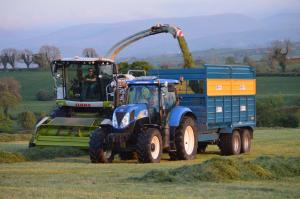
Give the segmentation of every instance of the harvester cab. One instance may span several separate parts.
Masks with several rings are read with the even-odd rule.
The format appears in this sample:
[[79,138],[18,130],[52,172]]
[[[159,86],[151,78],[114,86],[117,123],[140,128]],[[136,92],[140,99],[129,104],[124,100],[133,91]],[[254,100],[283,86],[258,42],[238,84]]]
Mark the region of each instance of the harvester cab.
[[108,95],[112,89],[112,82],[114,77],[117,72],[117,68],[113,61],[108,59],[90,58],[84,58],[76,57],[71,59],[67,58],[59,60],[54,60],[52,67],[52,74],[55,82],[56,92],[56,98],[58,106],[83,108],[92,107],[97,107],[99,108],[111,106],[113,105],[113,95]]
[[77,146],[87,148],[90,132],[104,122],[106,118],[111,118],[114,107],[118,104],[118,93],[116,92],[118,84],[117,68],[114,62],[110,59],[98,58],[86,58],[77,57],[73,58],[66,58],[53,61],[51,69],[53,78],[55,83],[56,99],[57,108],[53,110],[49,117],[45,117],[36,125],[36,129],[28,146]]

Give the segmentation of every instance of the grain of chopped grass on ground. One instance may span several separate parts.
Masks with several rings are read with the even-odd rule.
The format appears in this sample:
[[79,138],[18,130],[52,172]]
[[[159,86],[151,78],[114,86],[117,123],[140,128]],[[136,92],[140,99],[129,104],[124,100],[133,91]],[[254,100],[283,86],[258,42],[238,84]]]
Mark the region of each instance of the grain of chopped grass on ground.
[[245,160],[241,158],[236,159],[224,157],[220,157],[211,159],[204,162],[200,164],[190,165],[168,170],[153,170],[140,177],[130,178],[137,181],[154,182],[174,182],[178,183],[182,182],[189,183],[193,183],[199,181],[210,181],[215,182],[233,180],[250,180],[279,179],[285,177],[293,177],[300,176],[300,157],[291,157],[287,158],[280,156],[275,157],[265,156],[261,156],[253,160]]

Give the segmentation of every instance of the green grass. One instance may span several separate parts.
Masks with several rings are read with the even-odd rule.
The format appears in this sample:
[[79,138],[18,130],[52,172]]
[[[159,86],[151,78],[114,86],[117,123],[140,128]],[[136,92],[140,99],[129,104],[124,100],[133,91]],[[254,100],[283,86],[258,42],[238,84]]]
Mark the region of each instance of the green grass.
[[31,137],[31,134],[22,134],[20,133],[16,134],[0,133],[0,142],[6,142],[21,141],[29,141]]
[[300,97],[300,77],[298,76],[296,77],[257,77],[257,92],[258,96],[263,96],[276,95],[280,94],[284,96],[296,96]]
[[[278,179],[263,180],[259,179],[235,180],[223,182],[194,181],[192,182],[183,181],[167,182],[156,182],[132,181],[131,177],[140,177],[153,170],[159,170],[166,171],[172,169],[176,169],[183,166],[196,165],[208,160],[214,159],[225,158],[220,156],[216,146],[209,146],[207,153],[198,155],[196,160],[188,161],[168,161],[168,157],[165,153],[161,164],[136,164],[136,161],[124,161],[116,160],[111,164],[90,164],[87,155],[72,157],[67,157],[17,163],[0,165],[0,190],[2,198],[120,198],[179,198],[266,198],[299,198],[300,194],[299,188],[300,184],[300,177],[282,177]],[[300,149],[300,129],[260,129],[255,131],[252,153],[238,156],[229,157],[230,160],[252,160],[261,156],[267,156],[273,160],[277,156],[283,156],[287,158],[295,157],[299,159]],[[12,143],[0,143],[0,150],[20,153],[26,149],[28,142],[14,142]],[[294,165],[298,170],[300,165]]]
[[13,77],[20,82],[20,92],[24,101],[32,101],[36,100],[36,93],[41,89],[53,90],[53,85],[54,87],[53,81],[50,70],[48,71],[35,70],[29,71],[24,70],[20,71],[1,71],[0,74],[0,78],[5,77]]
[[300,157],[291,157],[287,158],[280,156],[275,157],[261,156],[253,160],[244,160],[241,158],[238,159],[229,157],[229,158],[220,157],[211,159],[199,164],[184,166],[178,168],[166,170],[153,170],[140,177],[130,179],[140,182],[187,182],[191,183],[200,182],[206,182],[210,181],[215,182],[222,182],[236,180],[261,180],[280,179],[286,177],[296,177],[300,176]]

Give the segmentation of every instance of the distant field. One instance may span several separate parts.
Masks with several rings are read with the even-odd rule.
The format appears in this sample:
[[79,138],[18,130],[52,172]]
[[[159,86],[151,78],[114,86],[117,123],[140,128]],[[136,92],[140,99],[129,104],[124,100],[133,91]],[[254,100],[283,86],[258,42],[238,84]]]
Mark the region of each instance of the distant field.
[[[0,72],[0,77],[13,77],[19,81],[21,86],[21,94],[23,98],[23,102],[11,113],[17,113],[26,110],[30,110],[36,112],[48,112],[56,104],[53,102],[47,102],[37,101],[35,96],[38,90],[43,89],[53,90],[53,80],[50,71],[41,71],[35,70],[33,71],[20,71]],[[289,102],[294,103],[300,96],[300,76],[296,77],[257,77],[257,97],[266,97],[272,95],[281,95]]]
[[284,96],[299,96],[300,98],[300,77],[298,76],[294,77],[292,76],[290,77],[257,77],[257,92],[258,96],[263,96],[276,95],[280,94]]
[[23,70],[21,71],[1,71],[0,74],[0,78],[5,77],[13,77],[19,81],[21,86],[20,90],[24,101],[29,101],[36,100],[36,94],[38,90],[43,89],[52,90],[53,88],[53,81],[50,70],[48,71],[43,71],[35,70],[29,71]]
[[[300,177],[298,176],[285,178],[276,180],[234,180],[223,182],[208,182],[204,181],[190,182],[186,181],[176,182],[155,183],[151,182],[136,182],[128,178],[141,176],[154,169],[165,170],[182,166],[197,164],[215,157],[220,157],[219,152],[216,146],[209,146],[207,153],[198,155],[196,160],[190,161],[169,161],[168,157],[165,153],[162,162],[158,164],[136,164],[136,161],[124,161],[116,160],[111,164],[90,164],[87,155],[76,157],[48,159],[38,161],[7,164],[0,164],[0,198],[96,198],[117,199],[134,198],[173,198],[177,199],[187,198],[191,199],[196,198],[228,198],[232,199],[237,198],[263,198],[281,199],[284,198],[300,198]],[[261,129],[255,131],[254,138],[253,149],[251,153],[238,156],[231,156],[230,159],[252,159],[263,155],[274,156],[299,157],[300,151],[300,129]],[[27,142],[0,143],[0,151],[22,151],[26,150]],[[295,165],[298,169],[300,165]]]

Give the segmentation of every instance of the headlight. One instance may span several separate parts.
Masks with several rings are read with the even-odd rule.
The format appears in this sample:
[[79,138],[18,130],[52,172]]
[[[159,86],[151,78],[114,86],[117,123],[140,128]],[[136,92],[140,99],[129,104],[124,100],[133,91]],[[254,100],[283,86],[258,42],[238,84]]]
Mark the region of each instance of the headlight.
[[123,118],[120,125],[120,128],[124,128],[129,125],[130,118],[130,114],[128,111]]
[[113,115],[112,122],[112,124],[114,128],[118,128],[118,124],[115,112]]

